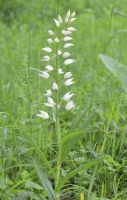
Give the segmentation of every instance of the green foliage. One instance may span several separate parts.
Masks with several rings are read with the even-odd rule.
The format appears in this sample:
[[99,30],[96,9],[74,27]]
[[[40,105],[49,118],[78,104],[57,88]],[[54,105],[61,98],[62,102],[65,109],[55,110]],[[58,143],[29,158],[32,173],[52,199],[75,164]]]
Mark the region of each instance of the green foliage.
[[[62,187],[61,198],[69,200],[80,199],[80,193],[84,194],[85,199],[110,200],[126,199],[127,195],[126,183],[127,181],[127,128],[126,124],[127,116],[127,106],[126,102],[127,96],[127,72],[126,68],[127,64],[127,53],[126,46],[127,40],[126,15],[127,11],[126,0],[121,1],[97,0],[80,0],[59,1],[43,0],[36,1],[12,0],[7,1],[0,1],[0,27],[1,31],[0,46],[0,121],[0,198],[4,200],[28,199],[35,200],[47,199],[48,182],[54,191],[54,183],[55,175],[52,169],[55,169],[56,159],[56,147],[55,126],[48,121],[43,121],[36,117],[37,110],[42,109],[42,95],[46,89],[50,89],[48,83],[42,83],[38,76],[38,72],[33,69],[43,70],[45,65],[40,61],[43,55],[41,48],[45,47],[46,43],[48,29],[54,29],[54,25],[51,21],[60,13],[62,17],[69,9],[76,11],[77,22],[75,20],[75,26],[77,30],[74,34],[74,51],[72,55],[77,61],[71,69],[74,75],[75,83],[73,90],[75,94],[75,101],[76,107],[74,112],[67,115],[63,113],[63,118],[60,123],[62,128],[62,139],[61,144],[63,149],[60,185],[58,189]],[[46,175],[46,189],[44,186],[44,180],[39,178],[44,177],[43,170]],[[35,157],[37,165],[32,164]],[[83,111],[77,114],[78,109]],[[60,91],[63,93],[67,91]]]

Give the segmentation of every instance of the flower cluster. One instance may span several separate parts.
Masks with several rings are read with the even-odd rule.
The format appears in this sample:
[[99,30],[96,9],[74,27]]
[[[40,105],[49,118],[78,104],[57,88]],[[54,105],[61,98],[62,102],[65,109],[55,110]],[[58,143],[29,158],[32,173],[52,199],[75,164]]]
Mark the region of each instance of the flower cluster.
[[[69,10],[66,15],[64,21],[62,19],[60,15],[58,15],[58,19],[54,19],[55,24],[58,29],[59,33],[59,36],[55,34],[52,30],[48,30],[49,37],[47,40],[48,44],[52,46],[50,47],[46,47],[41,49],[49,55],[47,55],[43,56],[42,61],[49,63],[45,66],[45,70],[43,71],[38,75],[42,77],[42,78],[47,79],[51,78],[52,84],[52,92],[51,90],[47,90],[45,95],[47,98],[47,102],[43,105],[53,108],[59,109],[60,105],[61,105],[62,101],[66,101],[65,110],[70,110],[75,106],[72,100],[70,99],[72,98],[74,94],[70,91],[63,96],[61,102],[59,102],[59,89],[63,86],[69,86],[73,84],[74,83],[74,79],[72,78],[72,74],[70,71],[64,72],[63,68],[59,68],[63,65],[67,66],[75,62],[75,60],[67,57],[71,55],[69,51],[65,50],[75,45],[69,42],[70,41],[74,39],[69,35],[73,34],[71,33],[77,29],[69,25],[77,18],[74,18],[75,14],[75,10],[71,15],[70,10]],[[38,110],[41,113],[36,115],[38,116],[48,120],[49,116],[47,112]],[[55,51],[55,56],[51,57],[50,55],[52,51],[53,54]],[[55,73],[55,78],[53,77],[52,72],[53,70]],[[63,44],[61,50],[60,49],[60,45]],[[62,85],[60,85],[61,79],[62,81]],[[63,29],[64,26],[64,31]]]

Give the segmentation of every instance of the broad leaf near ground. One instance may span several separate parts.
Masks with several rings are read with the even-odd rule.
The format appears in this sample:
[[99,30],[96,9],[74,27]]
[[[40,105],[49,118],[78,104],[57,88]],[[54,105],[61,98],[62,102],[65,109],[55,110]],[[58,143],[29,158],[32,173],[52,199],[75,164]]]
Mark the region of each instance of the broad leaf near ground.
[[111,72],[118,78],[120,79],[124,90],[125,90],[126,93],[127,91],[127,67],[115,60],[107,56],[100,54],[99,55],[99,56],[102,61],[107,69]]

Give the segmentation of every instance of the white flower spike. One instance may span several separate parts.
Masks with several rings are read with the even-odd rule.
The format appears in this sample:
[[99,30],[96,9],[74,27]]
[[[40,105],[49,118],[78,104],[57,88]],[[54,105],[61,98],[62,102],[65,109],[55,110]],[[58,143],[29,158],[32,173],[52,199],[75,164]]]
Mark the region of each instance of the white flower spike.
[[68,73],[65,73],[64,77],[65,79],[69,79],[72,75],[72,73],[70,72],[66,72]]
[[75,31],[76,29],[72,27],[68,27],[67,30],[70,31]]
[[45,71],[41,71],[42,74],[37,74],[40,76],[46,79],[50,78],[49,77],[49,74]]
[[67,65],[74,63],[76,61],[73,59],[68,59],[66,60],[65,60],[64,64]]
[[52,52],[52,49],[48,47],[44,47],[46,48],[42,48],[43,51],[48,52]]
[[44,111],[40,111],[39,109],[40,114],[36,114],[36,116],[38,116],[44,119],[48,119],[49,117],[48,113]]
[[68,102],[65,108],[66,110],[70,110],[75,106],[73,102],[74,101],[69,101],[71,102]]
[[55,83],[53,83],[52,89],[54,90],[58,90],[58,85]]
[[64,101],[69,101],[70,99],[74,94],[75,93],[70,94],[70,92],[69,92],[65,94],[63,98]]
[[74,44],[70,43],[66,43],[64,46],[64,48],[68,48],[72,46],[74,46]]
[[72,82],[73,78],[71,79],[67,79],[69,80],[65,81],[65,86],[68,86],[73,84],[75,82]]
[[57,27],[60,27],[60,22],[58,20],[54,19],[55,23]]
[[47,96],[51,96],[52,94],[51,90],[47,90],[46,92],[47,93],[43,95]]
[[47,69],[47,73],[48,72],[53,70],[53,67],[50,65],[48,65],[45,67]]
[[46,62],[50,61],[50,57],[48,56],[44,56],[42,59],[42,61],[46,61]]

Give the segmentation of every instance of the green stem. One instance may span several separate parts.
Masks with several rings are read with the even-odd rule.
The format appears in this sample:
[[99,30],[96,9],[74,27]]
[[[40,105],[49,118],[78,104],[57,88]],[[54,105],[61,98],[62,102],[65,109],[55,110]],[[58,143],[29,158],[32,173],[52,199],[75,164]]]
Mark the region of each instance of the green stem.
[[[61,144],[60,146],[61,138],[60,129],[59,114],[58,110],[59,98],[59,94],[57,89],[56,92],[56,128],[57,144],[57,166],[56,173],[55,188],[55,192],[59,184],[60,176],[61,160]],[[58,65],[57,60],[58,62],[57,53],[57,44],[56,47],[56,70],[58,74]],[[59,200],[60,198],[60,193],[58,190],[56,193],[56,200]],[[58,83],[58,75],[56,78],[56,83]]]

